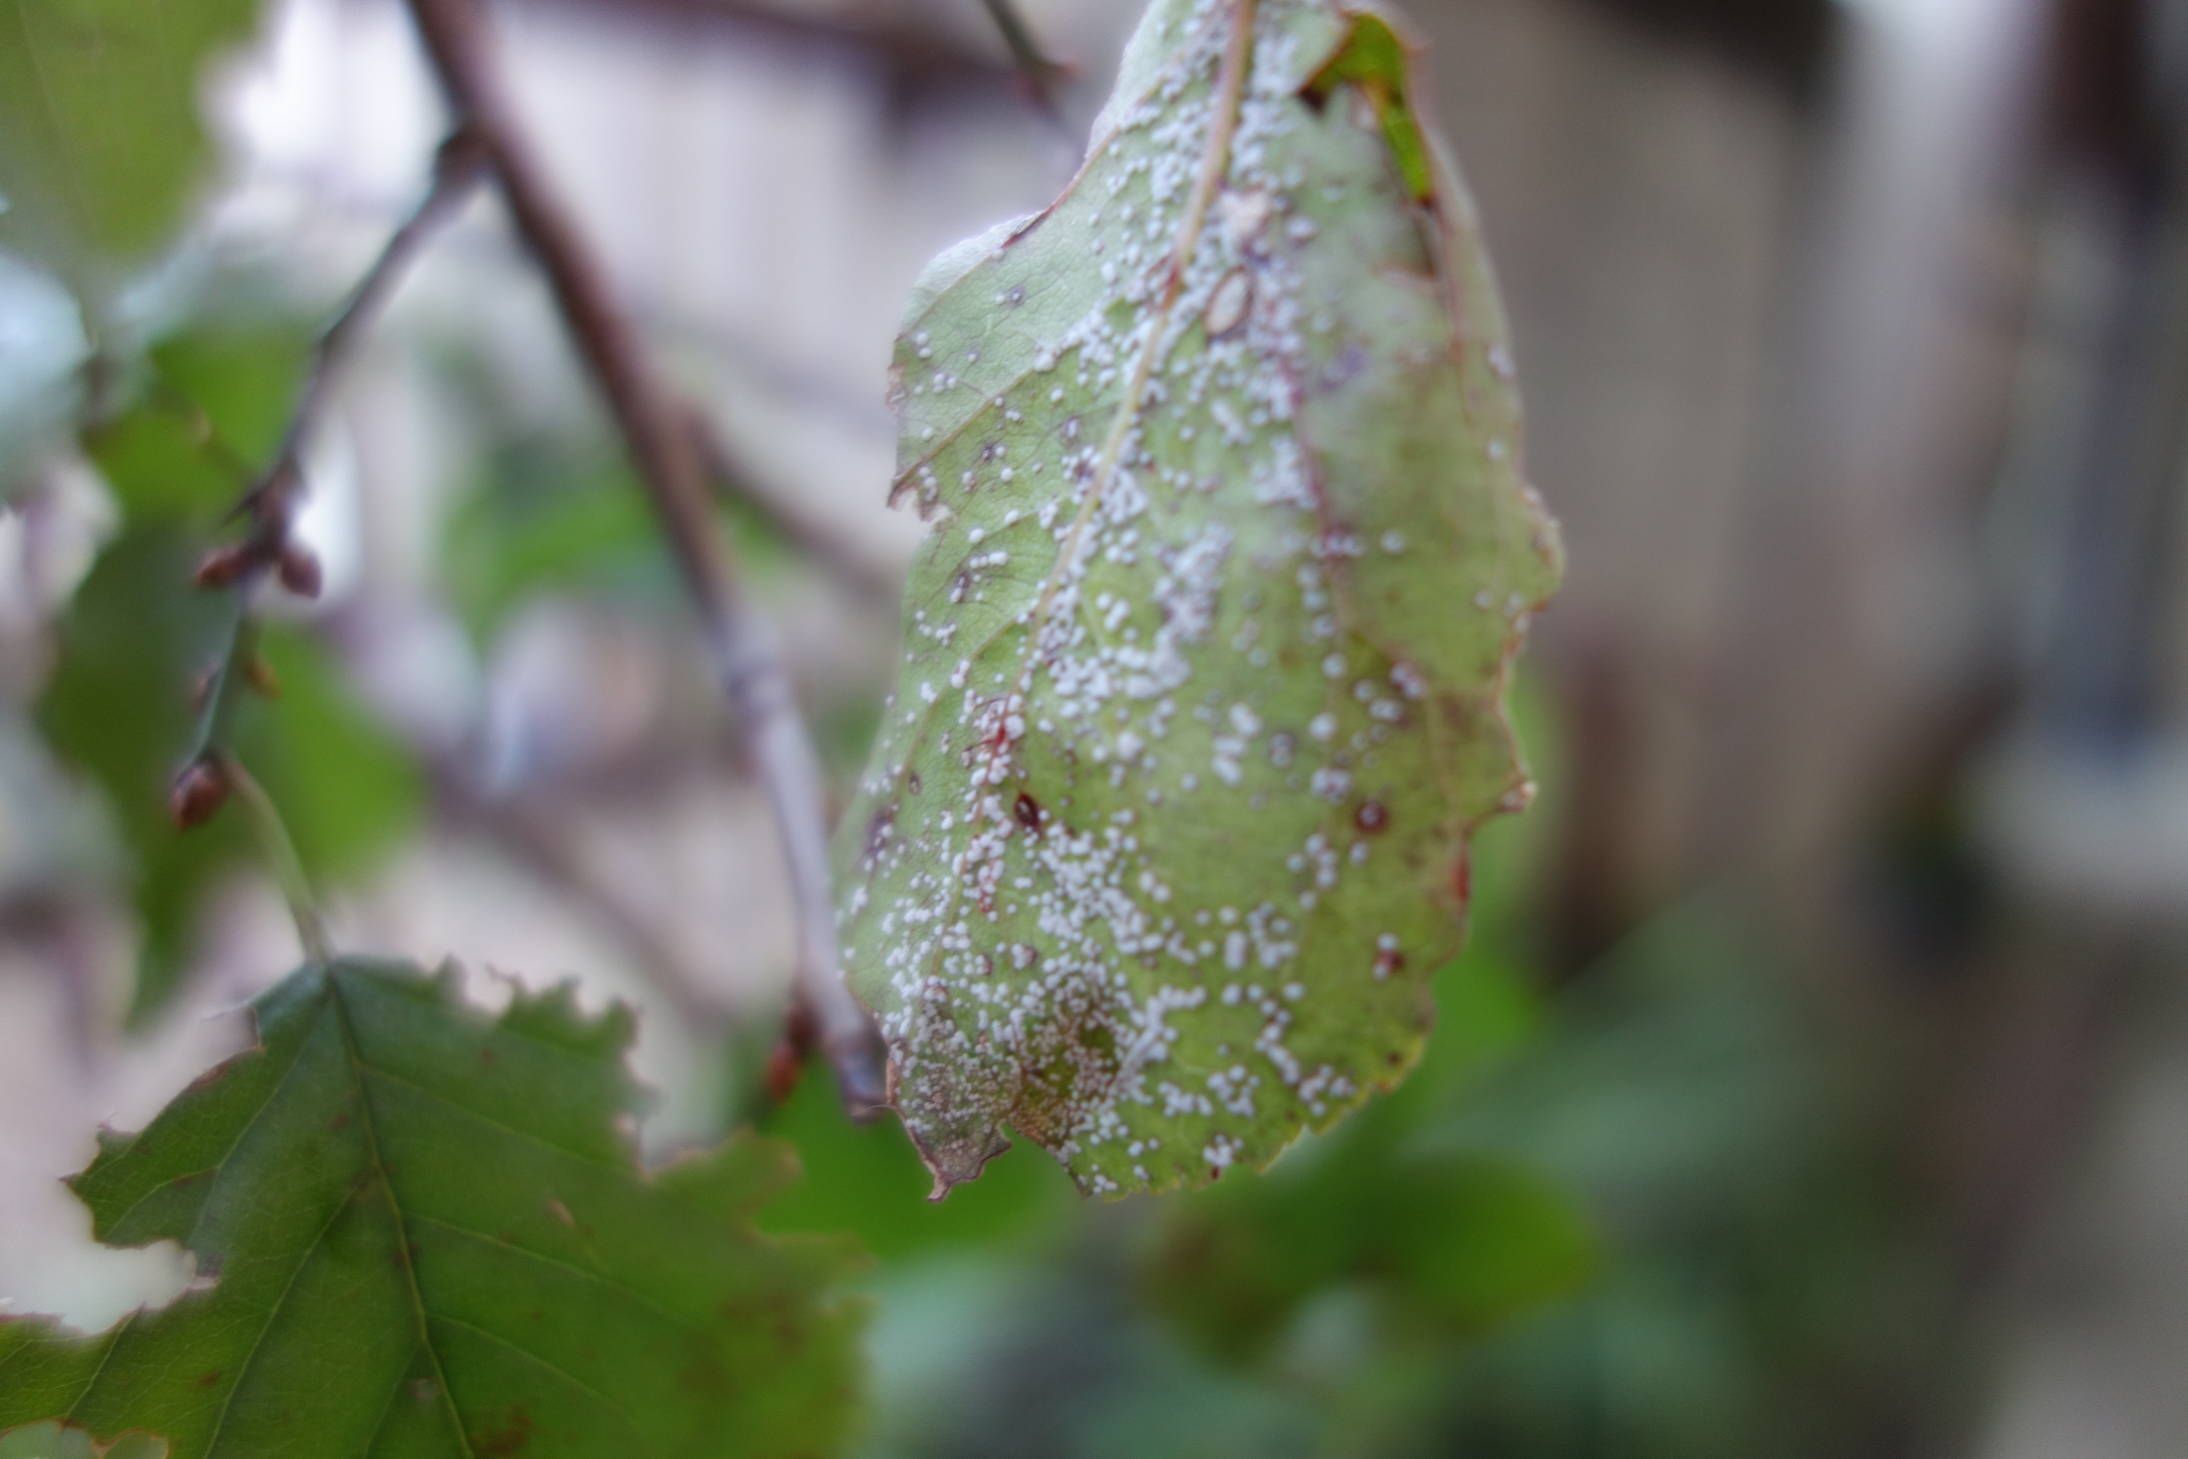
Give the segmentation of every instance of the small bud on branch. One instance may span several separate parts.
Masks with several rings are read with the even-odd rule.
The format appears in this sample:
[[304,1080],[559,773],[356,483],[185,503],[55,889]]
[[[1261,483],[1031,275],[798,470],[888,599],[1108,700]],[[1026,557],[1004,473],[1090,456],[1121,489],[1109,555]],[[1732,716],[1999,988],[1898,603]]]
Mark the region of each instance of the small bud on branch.
[[188,831],[206,824],[218,813],[230,796],[232,783],[218,759],[200,758],[187,765],[174,781],[169,800],[170,817],[179,830]]

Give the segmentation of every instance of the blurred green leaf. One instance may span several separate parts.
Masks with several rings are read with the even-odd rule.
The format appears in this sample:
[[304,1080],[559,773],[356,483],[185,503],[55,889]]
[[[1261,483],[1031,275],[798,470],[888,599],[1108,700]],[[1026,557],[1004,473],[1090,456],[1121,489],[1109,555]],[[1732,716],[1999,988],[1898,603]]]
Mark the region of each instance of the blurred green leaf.
[[1597,1239],[1568,1194],[1517,1164],[1484,1160],[1434,1160],[1351,1144],[1309,1164],[1287,1164],[1271,1175],[1269,1193],[1205,1192],[1182,1198],[1187,1208],[1166,1224],[1161,1254],[1148,1270],[1148,1292],[1156,1305],[1219,1351],[1250,1355],[1283,1338],[1289,1318],[1321,1292],[1355,1283],[1372,1286],[1391,1323],[1427,1323],[1450,1335],[1472,1335],[1578,1289],[1598,1269]]
[[1844,1102],[1831,1080],[1831,1051],[1777,980],[1783,968],[1724,906],[1705,899],[1662,915],[1627,939],[1560,1009],[1554,1034],[1499,1070],[1429,1135],[1440,1151],[1522,1157],[1583,1189],[1627,1230],[1660,1219],[1677,1224],[1692,1210],[1718,1211],[1813,1168],[1819,1149],[1843,1127]]
[[768,1229],[787,1232],[846,1232],[882,1259],[896,1263],[967,1249],[994,1253],[1053,1241],[1078,1205],[1070,1183],[1054,1163],[1030,1151],[996,1163],[990,1179],[944,1203],[930,1201],[931,1179],[892,1121],[859,1126],[848,1120],[830,1080],[818,1076],[805,1078],[791,1097],[762,1124],[766,1134],[793,1142],[810,1177],[773,1204],[764,1220]]
[[1374,1289],[1392,1321],[1425,1323],[1444,1333],[1470,1335],[1579,1288],[1599,1267],[1598,1238],[1572,1196],[1518,1159],[1423,1150],[1420,1137],[1464,1102],[1487,1068],[1525,1048],[1541,1017],[1535,998],[1517,975],[1485,952],[1474,952],[1438,976],[1437,994],[1444,1017],[1412,1082],[1335,1132],[1310,1137],[1259,1181],[1229,1183],[1181,1196],[1159,1226],[1144,1277],[1152,1303],[1218,1350],[1244,1356],[1282,1340],[1289,1320],[1320,1294],[1353,1284]]
[[258,0],[0,0],[0,191],[10,206],[0,226],[79,280],[85,262],[78,250],[120,261],[137,260],[166,244],[203,179],[209,150],[201,119],[200,95],[206,63],[250,37],[258,17]]
[[1452,1354],[1437,1431],[1452,1450],[1574,1459],[1720,1459],[1866,1452],[1870,1411],[1848,1401],[1934,1332],[1943,1272],[1920,1256],[1921,1218],[1887,1190],[1894,1135],[1870,1106],[1876,1051],[1858,1055],[1790,980],[1784,961],[1722,898],[1701,897],[1646,924],[1582,981],[1539,1035],[1410,1137],[1414,1154],[1434,1161],[1523,1160],[1568,1190],[1603,1233],[1609,1257],[1587,1290]]
[[[138,527],[109,544],[72,600],[59,632],[60,660],[38,706],[39,726],[56,754],[104,791],[133,870],[133,896],[142,934],[133,1018],[141,1021],[163,1006],[187,964],[195,915],[208,888],[255,856],[238,818],[226,815],[187,835],[174,829],[167,812],[168,785],[192,746],[194,684],[219,655],[232,609],[225,598],[190,587],[193,552],[185,535],[161,528]],[[247,704],[238,719],[235,748],[281,807],[311,875],[335,882],[370,868],[408,833],[424,804],[421,777],[401,747],[348,694],[318,648],[298,631],[276,627],[263,634],[262,651],[282,684],[279,701]]]
[[752,1229],[753,1214],[793,1177],[787,1150],[748,1138],[648,1177],[634,1162],[628,1128],[641,1103],[623,1065],[633,1023],[623,1008],[593,1020],[578,1013],[571,987],[517,996],[496,1020],[460,1000],[453,975],[348,961],[302,969],[256,1002],[257,1045],[194,1083],[140,1136],[104,1135],[98,1159],[72,1182],[108,1245],[180,1242],[212,1285],[86,1338],[37,1320],[0,1325],[0,1428],[56,1419],[101,1438],[137,1429],[164,1436],[175,1459],[311,1454],[646,1456],[810,1456],[834,1451],[850,1428],[860,1312],[830,1290],[850,1260],[843,1243],[767,1239]]
[[142,365],[146,378],[138,399],[127,411],[86,433],[85,448],[127,515],[208,522],[232,505],[272,456],[285,429],[312,348],[312,332],[293,318],[256,318],[237,310],[181,329],[153,345]]
[[458,497],[443,525],[439,541],[441,579],[459,616],[479,643],[489,643],[521,607],[542,595],[577,596],[662,610],[676,600],[655,524],[621,457],[599,446],[526,435],[492,442],[474,484]]
[[[1498,1068],[1523,1056],[1544,1028],[1545,1012],[1523,973],[1487,938],[1440,972],[1433,983],[1440,1020],[1409,1083],[1333,1132],[1308,1137],[1259,1181],[1226,1183],[1179,1197],[1157,1227],[1142,1276],[1152,1303],[1216,1350],[1238,1356],[1260,1353],[1285,1340],[1288,1322],[1330,1292],[1357,1288],[1373,1292],[1385,1322],[1422,1324],[1448,1336],[1469,1336],[1580,1288],[1601,1264],[1597,1235],[1573,1196],[1513,1154],[1447,1153],[1421,1146]],[[1529,824],[1503,821],[1483,832],[1494,858],[1512,861]],[[1484,914],[1525,897],[1517,880],[1502,878],[1482,888]]]
[[1052,1262],[1015,1259],[1007,1250],[1000,1257],[964,1252],[921,1263],[895,1265],[881,1283],[882,1313],[873,1330],[878,1414],[873,1441],[861,1451],[878,1459],[1107,1459],[1309,1459],[1316,1407],[1325,1395],[1296,1385],[1270,1385],[1207,1362],[1130,1303],[1130,1285],[1096,1259],[1091,1270],[1071,1273]]

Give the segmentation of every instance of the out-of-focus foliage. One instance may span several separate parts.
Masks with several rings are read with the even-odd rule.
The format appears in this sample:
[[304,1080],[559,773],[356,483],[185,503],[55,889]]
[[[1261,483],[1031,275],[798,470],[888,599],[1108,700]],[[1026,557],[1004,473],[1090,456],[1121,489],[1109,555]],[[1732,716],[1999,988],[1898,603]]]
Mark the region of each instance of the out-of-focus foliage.
[[675,607],[674,585],[663,570],[658,535],[623,460],[601,442],[573,437],[513,437],[476,466],[473,483],[457,498],[440,534],[441,580],[458,615],[480,645],[489,645],[520,609],[544,597],[577,597],[663,616]]
[[292,400],[308,360],[310,332],[289,316],[252,317],[222,314],[180,329],[155,342],[133,372],[139,395],[131,407],[85,431],[87,454],[130,519],[169,521],[205,529],[238,500],[250,475],[270,460],[286,425]]
[[204,176],[208,159],[198,95],[207,62],[247,38],[259,15],[258,0],[0,0],[0,192],[8,203],[0,228],[81,284],[102,260],[140,261],[168,241]]
[[[882,1432],[869,1453],[935,1459],[1018,1453],[1002,1435],[1042,1434],[1043,1453],[1387,1457],[1479,1452],[1511,1459],[1721,1459],[1857,1452],[1877,1414],[1847,1396],[1879,1391],[1936,1314],[1921,1242],[1881,1185],[1891,1146],[1834,1077],[1820,1027],[1772,982],[1780,973],[1706,908],[1667,919],[1600,971],[1574,1003],[1538,1005],[1478,948],[1440,980],[1447,1016],[1415,1081],[1338,1131],[1312,1139],[1260,1179],[1069,1224],[1036,1261],[1024,1252],[905,1254],[885,1268],[877,1343]],[[939,1328],[966,1334],[959,1351],[939,1353],[928,1335]]]
[[1431,1042],[1435,1053],[1419,1079],[1334,1134],[1311,1140],[1257,1182],[1238,1182],[1181,1198],[1166,1218],[1146,1276],[1148,1299],[1221,1352],[1258,1355],[1282,1340],[1298,1310],[1334,1291],[1354,1291],[1383,1309],[1381,1318],[1398,1329],[1427,1327],[1465,1337],[1576,1289],[1596,1270],[1595,1235],[1561,1188],[1514,1156],[1421,1148],[1458,1100],[1479,1060],[1509,1053],[1526,1039],[1534,1017],[1531,996],[1488,957],[1468,959],[1438,980],[1439,1008],[1453,1036]]
[[103,1439],[136,1429],[163,1436],[176,1459],[215,1459],[285,1452],[470,1456],[488,1454],[714,1456],[803,1456],[834,1450],[852,1422],[858,1309],[829,1290],[847,1263],[843,1244],[759,1237],[751,1217],[791,1176],[783,1148],[746,1139],[647,1177],[634,1163],[627,1126],[640,1102],[622,1063],[633,1029],[626,1011],[583,1017],[568,984],[546,995],[520,992],[497,1020],[464,1006],[452,975],[349,962],[303,969],[256,1002],[258,1046],[200,1079],[139,1136],[105,1136],[97,1161],[73,1182],[105,1243],[180,1242],[212,1286],[86,1339],[31,1320],[0,1326],[0,1428],[58,1419]]
[[[475,430],[480,449],[468,462],[436,535],[437,579],[447,601],[480,648],[488,650],[521,610],[544,599],[571,601],[654,620],[681,624],[684,606],[657,529],[626,455],[597,419],[541,421],[517,408],[488,362],[454,346],[435,359],[435,383]],[[808,569],[761,516],[731,494],[722,504],[717,526],[734,547],[739,579],[747,588],[762,588]]]
[[[1884,1390],[1892,1367],[1931,1330],[1938,1296],[1920,1229],[1886,1186],[1894,1146],[1830,1025],[1790,989],[1782,961],[1712,900],[1661,917],[1557,998],[1542,991],[1539,925],[1562,753],[1542,700],[1522,693],[1516,715],[1550,792],[1549,813],[1491,827],[1482,840],[1472,947],[1436,979],[1440,1021],[1414,1077],[1336,1131],[1308,1138],[1264,1176],[1142,1206],[1013,1217],[1035,1239],[970,1250],[908,1241],[883,1247],[874,1456],[947,1459],[1014,1453],[1011,1437],[1038,1431],[1047,1454],[1383,1458],[1485,1452],[1507,1459],[1709,1459],[1846,1453],[1876,1416],[1846,1395]],[[819,1119],[824,1091],[787,1111],[785,1127],[825,1172],[843,1132]],[[915,1172],[901,1159],[899,1206],[877,1208],[884,1231],[914,1230]],[[1026,1157],[1013,1154],[941,1211],[1018,1177]],[[938,1329],[963,1335],[946,1351],[931,1340]]]
[[[311,333],[292,318],[239,298],[153,342],[141,358],[113,364],[119,408],[83,430],[83,451],[115,498],[123,522],[71,599],[57,631],[58,660],[37,708],[38,723],[60,759],[103,791],[123,851],[141,938],[133,1012],[140,1020],[161,1008],[190,962],[192,926],[208,892],[254,854],[243,828],[225,817],[188,835],[178,834],[166,810],[169,783],[193,747],[199,686],[222,652],[236,608],[227,596],[199,591],[190,584],[196,557],[278,444],[309,352]],[[320,645],[298,628],[274,623],[261,636],[261,651],[278,687],[278,703],[247,704],[234,727],[239,753],[281,806],[309,873],[336,882],[369,869],[410,834],[422,809],[423,784],[405,749],[355,700]]]
[[885,1261],[924,1261],[971,1250],[992,1255],[1053,1244],[1077,1208],[1078,1199],[1068,1180],[1040,1152],[1030,1150],[995,1163],[986,1178],[944,1203],[928,1200],[932,1180],[893,1122],[855,1125],[845,1120],[839,1097],[825,1078],[805,1079],[790,1099],[762,1120],[764,1132],[796,1145],[809,1177],[772,1204],[764,1220],[770,1230],[848,1233]]
[[[190,587],[194,547],[177,529],[132,527],[108,545],[72,600],[59,632],[59,662],[39,704],[38,721],[55,753],[102,790],[126,856],[141,936],[134,1010],[140,1019],[162,1007],[189,961],[193,921],[207,891],[255,854],[239,818],[224,816],[188,835],[178,834],[167,813],[168,785],[192,747],[196,685],[220,654],[233,604]],[[293,629],[274,628],[262,635],[261,650],[280,687],[277,704],[246,704],[235,728],[239,753],[282,808],[308,872],[330,882],[368,868],[409,833],[421,808],[423,786],[405,751],[354,701],[316,643]]]

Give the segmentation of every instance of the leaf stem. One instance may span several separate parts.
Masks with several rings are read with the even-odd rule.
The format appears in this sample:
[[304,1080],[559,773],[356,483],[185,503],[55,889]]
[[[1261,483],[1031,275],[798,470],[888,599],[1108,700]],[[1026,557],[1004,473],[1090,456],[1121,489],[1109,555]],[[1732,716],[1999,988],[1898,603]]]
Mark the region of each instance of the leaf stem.
[[1010,53],[1022,87],[1035,108],[1050,124],[1069,134],[1055,95],[1057,84],[1070,74],[1071,68],[1051,58],[1040,43],[1014,0],[983,0],[984,5]]
[[330,961],[332,952],[315,896],[293,840],[271,797],[241,763],[232,756],[222,755],[216,763],[244,806],[263,855],[281,887],[308,961],[323,965]]
[[[306,488],[301,456],[337,380],[370,323],[431,231],[450,213],[480,173],[480,157],[473,141],[460,131],[441,147],[430,187],[420,203],[390,237],[344,306],[320,335],[284,434],[272,457],[227,516],[250,520],[242,540],[213,549],[197,567],[198,585],[230,593],[233,611],[224,646],[204,682],[200,715],[192,747],[176,779],[170,803],[175,821],[185,831],[213,817],[232,790],[244,790],[270,812],[271,804],[231,751],[230,734],[243,690],[253,685],[271,693],[274,685],[258,656],[258,627],[251,600],[268,575],[299,596],[314,597],[320,591],[321,571],[316,557],[294,540],[292,529],[298,503]],[[196,403],[163,382],[154,381],[154,397],[184,415],[204,450],[247,478],[249,464]],[[299,915],[300,931],[317,920]]]

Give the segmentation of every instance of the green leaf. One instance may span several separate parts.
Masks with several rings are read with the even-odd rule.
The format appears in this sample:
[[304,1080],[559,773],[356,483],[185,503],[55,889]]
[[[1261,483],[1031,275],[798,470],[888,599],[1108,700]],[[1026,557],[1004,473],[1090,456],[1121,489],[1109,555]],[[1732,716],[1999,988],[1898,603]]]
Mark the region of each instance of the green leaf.
[[142,396],[129,410],[85,433],[85,450],[129,517],[209,522],[243,496],[249,477],[270,461],[290,417],[294,395],[307,364],[312,341],[309,329],[290,317],[200,321],[161,340],[150,349],[144,365],[151,378]]
[[620,455],[597,441],[521,435],[493,445],[474,484],[455,501],[440,534],[441,575],[452,603],[477,642],[489,645],[523,607],[550,593],[649,608],[675,603],[674,584],[665,574],[655,525]]
[[567,985],[547,994],[520,993],[497,1020],[467,1008],[448,975],[348,961],[300,970],[256,1003],[258,1046],[202,1077],[138,1136],[103,1136],[99,1158],[72,1182],[107,1244],[182,1243],[212,1285],[87,1338],[36,1320],[0,1324],[0,1428],[56,1420],[99,1437],[135,1429],[165,1438],[175,1459],[291,1453],[334,1456],[788,1456],[828,1452],[846,1431],[860,1313],[826,1289],[849,1262],[841,1244],[761,1237],[752,1215],[792,1174],[787,1150],[748,1138],[648,1176],[635,1164],[628,1131],[639,1101],[621,1060],[632,1033],[628,1011],[581,1017]]
[[1479,945],[1437,976],[1436,996],[1448,1023],[1436,1032],[1419,1069],[1404,1089],[1334,1132],[1313,1138],[1264,1181],[1230,1183],[1183,1198],[1166,1209],[1145,1275],[1151,1301],[1212,1347],[1233,1354],[1256,1354],[1284,1341],[1292,1318],[1335,1289],[1371,1291],[1384,1309],[1432,1332],[1469,1339],[1584,1286],[1603,1266],[1599,1240],[1576,1197],[1532,1168],[1523,1151],[1450,1150],[1439,1137],[1452,1119],[1477,1102],[1481,1085],[1522,1057],[1538,1035],[1543,1010],[1519,976]]
[[51,261],[80,270],[79,248],[115,261],[141,257],[166,243],[201,181],[208,150],[200,113],[201,72],[209,60],[249,37],[258,19],[258,0],[0,0],[0,191],[9,202],[11,232],[29,229],[35,250]]
[[[129,529],[109,544],[72,600],[59,632],[60,661],[38,707],[39,728],[59,756],[103,791],[133,872],[132,897],[142,932],[133,1017],[140,1020],[161,1009],[187,964],[195,914],[207,890],[255,856],[239,817],[224,815],[200,830],[181,834],[167,817],[168,787],[193,741],[193,685],[218,657],[232,608],[224,597],[191,588],[191,547],[180,532],[147,526]],[[274,628],[262,635],[261,650],[282,686],[278,702],[246,704],[236,724],[237,750],[283,810],[309,873],[321,881],[337,881],[369,870],[411,830],[423,806],[423,781],[404,749],[356,703],[316,645],[294,630]]]
[[1345,1282],[1372,1285],[1389,1308],[1459,1335],[1473,1336],[1580,1288],[1601,1264],[1597,1238],[1571,1196],[1516,1162],[1481,1159],[1437,1159],[1375,1143],[1352,1143],[1325,1152],[1295,1177],[1289,1164],[1262,1187],[1242,1184],[1198,1195],[1170,1223],[1148,1277],[1151,1300],[1219,1350],[1254,1353],[1284,1335],[1286,1321],[1311,1299]]
[[897,489],[935,523],[908,590],[903,678],[840,842],[846,968],[890,1040],[898,1111],[943,1188],[974,1176],[1015,1130],[1055,1152],[1086,1191],[1171,1188],[1274,1159],[1302,1130],[1327,1126],[1413,1064],[1433,1015],[1428,980],[1458,949],[1474,827],[1527,796],[1502,704],[1511,658],[1561,570],[1557,534],[1518,469],[1520,421],[1502,313],[1464,190],[1405,106],[1408,59],[1383,20],[1330,0],[1158,0],[1141,27],[1083,173],[1048,211],[950,252],[917,291],[895,365],[904,432]]

